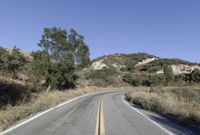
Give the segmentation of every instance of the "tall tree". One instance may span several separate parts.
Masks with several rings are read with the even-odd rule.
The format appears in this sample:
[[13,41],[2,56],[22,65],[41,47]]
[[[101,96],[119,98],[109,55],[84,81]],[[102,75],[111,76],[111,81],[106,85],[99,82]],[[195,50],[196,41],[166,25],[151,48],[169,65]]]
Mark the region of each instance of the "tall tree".
[[71,58],[72,52],[72,48],[71,50],[70,46],[67,41],[67,31],[64,29],[59,28],[61,27],[55,27],[51,28],[45,28],[41,39],[38,45],[41,49],[42,50],[32,53],[34,60],[33,64],[31,65],[32,69],[33,70],[31,71],[40,76],[44,79],[47,86],[51,86],[53,88],[61,88],[67,85],[69,87],[70,87],[74,69],[74,62],[72,56]]
[[90,64],[90,60],[89,55],[90,55],[89,51],[89,47],[86,45],[82,43],[83,44],[79,44],[78,49],[77,47],[76,58],[77,64],[82,67],[85,67],[89,65]]
[[69,43],[72,47],[75,64],[78,66],[84,67],[88,65],[90,62],[90,58],[89,58],[90,56],[88,44],[87,46],[84,41],[84,36],[80,35],[73,29],[72,28],[69,32],[68,39]]
[[74,86],[73,83],[75,78],[74,76],[74,72],[76,65],[81,65],[81,64],[85,66],[89,63],[89,50],[88,46],[84,43],[84,38],[80,35],[73,29],[70,30],[69,33],[64,29],[59,28],[61,27],[55,27],[51,28],[45,28],[41,39],[38,45],[41,49],[37,52],[33,52],[32,54],[34,61],[32,65],[31,66],[34,73],[42,77],[38,77],[45,79],[47,86],[56,87],[56,88],[69,87]]

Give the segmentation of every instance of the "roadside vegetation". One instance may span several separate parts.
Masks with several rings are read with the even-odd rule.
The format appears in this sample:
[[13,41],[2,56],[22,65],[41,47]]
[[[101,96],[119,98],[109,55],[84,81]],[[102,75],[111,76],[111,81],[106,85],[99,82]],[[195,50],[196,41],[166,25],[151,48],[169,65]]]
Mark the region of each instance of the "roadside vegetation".
[[[0,132],[4,130],[10,126],[14,124],[20,120],[27,118],[36,114],[39,112],[44,111],[59,104],[78,96],[80,96],[84,94],[100,91],[106,91],[119,90],[119,88],[105,88],[93,87],[89,87],[87,88],[83,88],[69,89],[64,91],[56,90],[50,92],[32,93],[31,92],[31,97],[28,102],[23,100],[19,101],[17,105],[8,104],[2,108],[0,110]],[[123,89],[127,89],[125,88],[120,88]]]
[[89,92],[88,90],[80,90],[74,91],[71,89],[76,89],[76,85],[75,82],[77,78],[75,72],[76,72],[90,65],[90,56],[89,49],[88,45],[84,41],[84,37],[76,32],[73,28],[68,31],[59,27],[53,27],[49,28],[45,28],[38,44],[39,50],[31,53],[25,53],[15,46],[11,49],[0,47],[0,131],[19,120],[29,115],[34,114],[40,111],[45,110],[61,102],[73,97]]
[[91,80],[89,85],[92,86],[102,87],[113,86],[122,86],[121,84],[123,83],[121,82],[120,81],[117,77],[118,73],[115,69],[105,68],[104,68],[100,70],[95,70],[91,71],[88,75],[85,75],[85,77]]
[[13,49],[7,49],[0,47],[0,86],[0,108],[4,105],[10,104],[14,105],[23,98],[28,100],[32,94],[29,93],[40,92],[55,90],[65,90],[71,88],[75,88],[75,82],[76,78],[75,71],[80,70],[90,64],[89,52],[89,48],[84,41],[84,36],[80,35],[73,29],[68,31],[59,27],[55,27],[51,28],[45,28],[41,39],[38,44],[40,48],[39,50],[31,53],[28,57],[23,54],[15,45]]
[[145,73],[136,75],[130,72],[125,75],[123,79],[124,81],[133,86],[133,91],[127,94],[127,100],[132,103],[141,107],[144,109],[156,112],[164,115],[168,115],[172,116],[180,123],[188,125],[193,124],[200,124],[200,89],[199,85],[200,81],[200,69],[194,69],[191,73],[187,73],[178,75],[175,75],[170,67],[165,65],[163,68],[163,74],[149,74]]
[[126,98],[128,101],[145,109],[166,115],[170,115],[174,117],[179,123],[186,124],[200,124],[200,88],[194,87],[141,87],[137,88],[133,88],[133,90],[132,91],[128,93]]
[[[200,70],[197,68],[190,73],[174,74],[170,65],[177,64],[185,64],[191,66],[198,66],[198,63],[192,63],[178,59],[162,59],[146,53],[122,54],[118,54],[103,56],[94,60],[90,61],[90,51],[83,36],[79,34],[73,29],[68,30],[57,27],[52,27],[50,28],[44,28],[41,38],[38,43],[39,50],[29,53],[25,53],[15,46],[11,49],[0,47],[0,131],[19,120],[25,117],[47,109],[67,99],[89,92],[88,87],[119,87],[123,86],[127,87],[131,86],[134,88],[143,86],[148,87],[148,89],[135,91],[129,94],[128,99],[129,101],[139,105],[146,109],[158,112],[164,114],[169,114],[177,117],[180,122],[185,123],[199,123],[199,115],[200,93],[198,88],[192,88],[195,86],[199,86],[200,80]],[[154,60],[144,64],[138,64],[147,59],[152,59]],[[175,87],[179,87],[181,88],[162,90],[167,86]],[[95,69],[92,64],[97,62],[97,66],[101,67],[104,63],[104,67]],[[157,71],[164,71],[158,74]],[[90,89],[91,92],[96,90]]]
[[178,75],[174,75],[174,74],[172,71],[171,67],[166,65],[166,66],[163,67],[163,74],[150,74],[147,72],[139,74],[135,74],[132,72],[126,72],[126,73],[123,77],[123,81],[133,86],[150,86],[148,87],[157,86],[188,86],[195,85],[200,83],[200,70],[196,68],[191,73],[187,73]]
[[72,29],[68,32],[64,29],[53,27],[55,28],[45,28],[41,39],[38,45],[41,49],[36,52],[32,52],[33,61],[30,65],[31,82],[36,84],[40,84],[45,87],[49,90],[54,89],[59,89],[74,88],[75,86],[74,82],[75,82],[76,77],[74,73],[77,69],[83,68],[89,65],[90,63],[89,53],[89,49],[88,47],[84,42],[84,37],[80,35],[74,30]]

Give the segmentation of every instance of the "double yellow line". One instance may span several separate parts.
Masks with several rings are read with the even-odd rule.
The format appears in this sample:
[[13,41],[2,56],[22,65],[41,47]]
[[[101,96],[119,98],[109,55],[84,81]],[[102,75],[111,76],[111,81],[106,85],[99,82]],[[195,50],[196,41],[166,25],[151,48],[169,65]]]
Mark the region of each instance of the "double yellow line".
[[100,102],[99,102],[97,115],[96,126],[96,130],[95,135],[105,135],[105,131],[104,118],[103,104],[103,100],[102,98]]

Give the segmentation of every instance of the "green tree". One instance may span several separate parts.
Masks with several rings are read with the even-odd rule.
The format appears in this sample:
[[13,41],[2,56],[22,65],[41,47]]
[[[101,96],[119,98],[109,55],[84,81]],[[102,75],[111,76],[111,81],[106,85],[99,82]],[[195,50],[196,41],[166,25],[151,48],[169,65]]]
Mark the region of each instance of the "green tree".
[[34,61],[31,65],[31,72],[36,76],[34,77],[36,81],[46,80],[45,81],[45,85],[52,88],[60,88],[60,89],[66,86],[70,87],[72,79],[71,79],[74,69],[74,62],[72,54],[73,50],[71,49],[73,49],[70,45],[67,40],[67,30],[55,27],[53,28],[45,28],[41,39],[38,45],[41,49],[40,51],[34,52],[32,54]]
[[83,67],[85,67],[89,65],[90,63],[90,61],[89,54],[90,56],[89,51],[89,47],[88,46],[84,44],[80,44],[77,48],[76,55],[76,61],[78,65],[78,66]]
[[164,68],[164,74],[167,85],[169,82],[174,80],[174,74],[171,68],[172,67],[166,66]]
[[69,33],[64,29],[59,28],[61,27],[54,27],[52,28],[45,28],[41,39],[38,45],[41,49],[40,50],[36,52],[32,52],[33,59],[34,61],[31,65],[31,72],[36,75],[38,76],[33,76],[34,80],[38,81],[45,80],[45,84],[49,87],[50,86],[53,88],[59,88],[74,87],[73,83],[75,79],[75,77],[74,73],[76,65],[81,65],[86,66],[89,62],[89,50],[88,46],[84,43],[84,39],[83,36],[79,35],[75,30],[71,29]]
[[196,68],[197,69],[195,69],[188,75],[189,77],[188,78],[189,82],[193,82],[198,83],[200,82],[200,70]]
[[68,36],[68,41],[71,46],[72,46],[73,50],[73,54],[75,62],[76,65],[80,67],[85,67],[89,65],[90,63],[90,56],[88,44],[87,46],[84,41],[84,37],[83,36],[78,34],[74,29],[71,29]]

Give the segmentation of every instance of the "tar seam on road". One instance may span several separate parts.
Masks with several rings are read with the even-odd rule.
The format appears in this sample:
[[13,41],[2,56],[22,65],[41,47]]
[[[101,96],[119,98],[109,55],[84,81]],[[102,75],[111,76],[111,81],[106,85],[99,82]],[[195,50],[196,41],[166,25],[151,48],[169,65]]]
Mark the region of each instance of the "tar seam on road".
[[122,101],[132,109],[145,118],[158,127],[168,134],[171,135],[175,135],[175,134],[165,128],[155,121],[151,119],[144,114],[142,112],[130,105],[130,103],[129,103],[125,100],[125,96],[123,94],[122,99]]
[[95,135],[105,135],[105,131],[104,118],[103,104],[103,100],[102,98],[100,102],[99,102],[97,114],[96,124],[96,128]]

